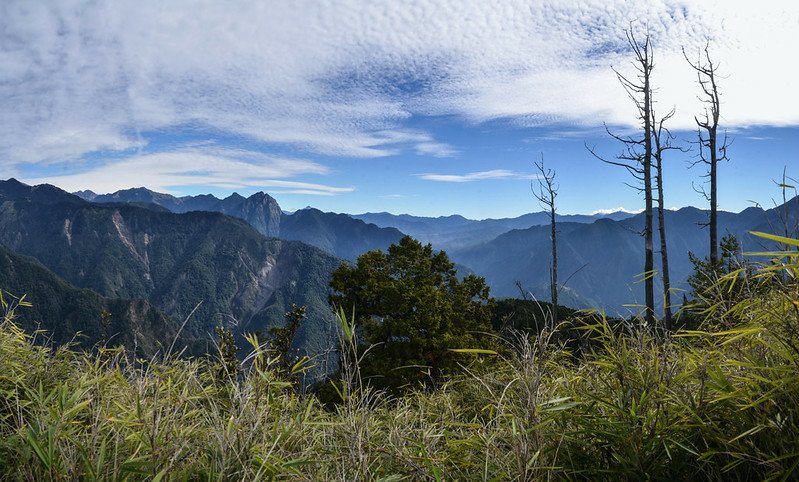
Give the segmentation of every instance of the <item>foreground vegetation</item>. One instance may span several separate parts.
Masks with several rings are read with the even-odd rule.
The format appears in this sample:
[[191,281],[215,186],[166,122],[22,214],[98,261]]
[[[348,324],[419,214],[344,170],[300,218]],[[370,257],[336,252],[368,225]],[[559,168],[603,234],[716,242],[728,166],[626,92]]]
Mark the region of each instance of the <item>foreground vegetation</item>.
[[[0,340],[0,475],[5,480],[141,479],[444,480],[631,479],[785,480],[799,478],[799,255],[795,253],[758,271],[743,269],[731,272],[706,292],[700,329],[667,334],[631,323],[611,323],[599,317],[573,318],[568,326],[548,327],[538,336],[507,335],[501,356],[470,349],[461,371],[435,388],[427,386],[394,398],[371,389],[359,372],[358,330],[342,315],[342,368],[336,388],[344,401],[324,406],[315,395],[298,390],[276,356],[257,345],[234,374],[225,359],[186,359],[167,353],[149,360],[136,360],[120,349],[103,349],[94,354],[43,346],[13,323],[15,304],[6,302]],[[582,334],[577,342],[563,332]],[[734,291],[735,300],[723,298]]]

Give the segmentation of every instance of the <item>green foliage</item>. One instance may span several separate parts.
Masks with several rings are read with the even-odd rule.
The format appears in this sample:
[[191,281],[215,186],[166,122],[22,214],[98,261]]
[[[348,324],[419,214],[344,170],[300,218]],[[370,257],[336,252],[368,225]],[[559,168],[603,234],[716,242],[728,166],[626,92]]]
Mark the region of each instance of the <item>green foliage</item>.
[[214,330],[218,339],[217,350],[217,360],[216,379],[221,380],[236,379],[238,372],[239,362],[238,364],[237,354],[239,350],[235,343],[233,332],[229,329],[220,326],[216,326]]
[[419,384],[431,386],[439,382],[443,375],[454,373],[460,361],[468,360],[467,356],[450,351],[454,348],[490,348],[491,339],[480,334],[489,332],[493,301],[483,278],[471,275],[459,281],[453,264],[444,252],[434,252],[430,245],[424,245],[406,236],[385,252],[377,250],[368,252],[359,257],[355,267],[344,263],[333,273],[331,285],[336,292],[330,299],[332,304],[347,311],[356,310],[358,325],[363,328],[366,346],[371,346],[369,356],[364,358],[362,369],[370,384],[377,387],[396,389],[402,387],[417,388]]
[[578,356],[561,341],[557,330],[545,325],[537,336],[510,336],[511,349],[477,355],[468,347],[456,347],[474,360],[466,367],[440,379],[438,390],[406,391],[403,397],[388,398],[364,383],[360,365],[370,357],[357,340],[362,332],[350,310],[339,309],[343,364],[341,380],[334,386],[343,402],[326,408],[315,397],[295,392],[279,374],[278,360],[261,354],[257,340],[249,339],[256,350],[240,364],[239,376],[218,378],[216,358],[138,360],[120,350],[107,357],[39,346],[12,321],[17,311],[28,308],[5,295],[0,300],[4,315],[0,327],[0,475],[7,480],[483,480],[797,480],[799,472],[799,251],[769,252],[760,268],[722,276],[718,283],[744,282],[759,289],[742,291],[733,306],[711,298],[722,289],[709,289],[700,330],[681,330],[668,337],[637,324],[591,318],[579,328],[588,342]]
[[287,372],[296,362],[299,356],[295,353],[292,353],[292,343],[301,322],[305,317],[305,307],[292,304],[291,310],[285,314],[286,326],[282,327],[274,327],[269,330],[271,336],[270,347],[281,360]]
[[693,296],[699,298],[705,295],[710,289],[714,287],[723,276],[736,272],[740,272],[744,265],[744,261],[741,255],[741,250],[740,243],[734,235],[728,234],[722,238],[720,245],[721,251],[721,257],[718,261],[714,263],[706,258],[702,260],[689,251],[689,259],[693,265],[694,269],[692,274],[688,279],[688,283],[691,287]]
[[[493,311],[492,320],[493,329],[500,334],[516,330],[536,335],[544,330],[552,322],[551,309],[551,303],[542,301],[508,298],[497,300]],[[562,306],[558,306],[558,320],[565,320],[575,315],[578,311]]]
[[[700,321],[705,324],[710,322],[719,324],[721,328],[734,326],[742,321],[734,307],[747,300],[765,296],[773,292],[783,290],[789,279],[784,276],[763,276],[762,273],[773,269],[762,263],[757,263],[747,260],[744,255],[782,256],[780,252],[750,253],[742,253],[738,240],[732,235],[727,235],[721,240],[721,257],[715,265],[707,260],[700,260],[690,252],[689,255],[695,268],[688,281],[692,289],[692,299],[684,307],[683,326],[696,328]],[[751,233],[771,241],[793,241],[786,238],[759,233]]]
[[306,308],[292,303],[291,310],[285,314],[286,325],[283,327],[274,327],[269,330],[270,336],[268,344],[270,354],[276,358],[277,365],[275,369],[281,376],[293,383],[297,383],[297,378],[299,367],[307,364],[309,358],[300,356],[298,349],[294,348],[294,339],[302,321],[306,315]]
[[728,234],[722,238],[720,245],[721,251],[721,257],[715,263],[706,258],[702,259],[689,251],[688,256],[693,266],[693,270],[686,281],[691,288],[690,300],[683,294],[683,305],[678,317],[678,325],[693,329],[697,328],[703,318],[703,313],[712,307],[713,303],[721,303],[729,309],[744,295],[744,285],[738,281],[743,280],[747,281],[751,278],[745,277],[746,265],[741,253],[740,243],[734,235]]

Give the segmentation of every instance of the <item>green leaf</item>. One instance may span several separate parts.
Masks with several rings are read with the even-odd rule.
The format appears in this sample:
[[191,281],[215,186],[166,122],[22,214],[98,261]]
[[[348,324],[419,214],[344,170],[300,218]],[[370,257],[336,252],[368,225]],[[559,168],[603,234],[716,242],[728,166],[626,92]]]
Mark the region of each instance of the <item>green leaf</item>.
[[163,478],[168,473],[168,469],[167,468],[163,468],[153,479],[152,478],[153,482],[160,482]]
[[458,349],[450,349],[448,350],[456,353],[473,354],[499,355],[496,351],[487,349],[467,348],[462,348]]
[[763,238],[778,242],[787,245],[799,247],[799,240],[771,234],[760,232],[754,231],[750,231],[750,234]]
[[26,438],[28,443],[34,451],[37,456],[44,466],[49,470],[52,462],[46,454],[36,439],[38,434],[31,428],[33,427],[27,426]]
[[799,253],[792,251],[765,251],[763,252],[747,252],[741,253],[745,256],[771,257],[781,258],[788,256],[795,256],[799,255]]

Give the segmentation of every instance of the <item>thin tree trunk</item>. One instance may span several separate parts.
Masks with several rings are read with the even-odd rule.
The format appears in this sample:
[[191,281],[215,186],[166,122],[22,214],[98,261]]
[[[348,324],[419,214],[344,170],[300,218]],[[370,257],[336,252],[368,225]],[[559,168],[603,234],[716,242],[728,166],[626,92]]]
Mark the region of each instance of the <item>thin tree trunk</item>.
[[[589,148],[590,152],[599,159],[609,164],[625,168],[634,178],[642,183],[640,190],[645,196],[645,224],[643,233],[645,249],[644,271],[645,299],[644,321],[651,326],[655,324],[653,222],[653,204],[652,163],[653,155],[652,138],[654,134],[652,107],[651,73],[654,67],[649,32],[642,44],[637,41],[633,32],[628,30],[626,33],[629,44],[635,55],[634,65],[637,71],[636,78],[629,78],[614,69],[618,79],[638,110],[639,118],[643,124],[643,132],[641,138],[613,135],[606,125],[606,130],[611,136],[625,145],[625,150],[617,156],[618,162],[608,160],[596,154],[593,149]],[[643,146],[643,152],[639,151]]]
[[644,230],[645,246],[645,292],[646,308],[645,319],[649,325],[653,325],[655,321],[654,310],[654,277],[653,220],[653,205],[651,169],[652,165],[652,135],[653,129],[651,121],[651,89],[650,84],[651,60],[647,58],[644,67],[644,84],[643,88],[644,100],[643,110],[645,151],[643,160],[645,208],[645,226]]
[[552,311],[553,323],[558,324],[558,265],[556,235],[555,205],[554,200],[554,196],[551,196],[552,203],[550,211],[551,231],[552,255],[551,291]]
[[[708,139],[710,154],[710,259],[714,266],[718,261],[718,251],[717,196],[717,166],[719,161],[717,132],[720,114],[720,101],[717,86],[715,82],[715,73],[712,69],[712,64],[709,60],[711,67],[710,79],[709,77],[711,89],[711,112],[712,122],[708,129]],[[726,142],[723,148],[726,149]]]
[[716,132],[716,125],[715,121],[709,135],[709,147],[711,155],[710,168],[710,236],[710,261],[713,266],[717,265],[718,259],[717,219],[717,167]]
[[[703,101],[706,108],[702,119],[695,115],[695,121],[698,127],[699,147],[699,160],[695,164],[701,162],[708,165],[709,171],[710,193],[702,192],[710,203],[709,236],[710,240],[709,255],[711,266],[716,267],[719,261],[718,250],[718,234],[717,211],[718,206],[717,191],[717,173],[718,161],[727,160],[727,149],[728,145],[726,135],[719,146],[718,129],[720,114],[720,97],[718,87],[716,83],[716,68],[711,59],[709,52],[709,46],[705,45],[703,61],[702,53],[694,64],[683,51],[685,59],[697,73],[698,81],[705,97]],[[702,134],[703,130],[707,134],[706,139]],[[709,153],[709,158],[705,154],[705,148]]]
[[659,144],[657,147],[658,153],[656,157],[656,168],[657,172],[656,176],[658,195],[658,216],[661,258],[663,286],[664,294],[664,318],[663,318],[665,330],[671,330],[673,325],[671,306],[670,279],[666,237],[665,217],[662,165],[662,155]]
[[549,210],[550,216],[551,232],[552,254],[552,260],[550,276],[550,286],[552,310],[552,320],[555,325],[558,321],[558,273],[557,260],[556,215],[556,206],[555,199],[557,195],[558,188],[555,182],[555,171],[549,170],[544,167],[543,153],[541,163],[534,163],[541,175],[538,179],[538,189],[537,191],[531,183],[531,189],[535,198],[541,203],[541,206]]

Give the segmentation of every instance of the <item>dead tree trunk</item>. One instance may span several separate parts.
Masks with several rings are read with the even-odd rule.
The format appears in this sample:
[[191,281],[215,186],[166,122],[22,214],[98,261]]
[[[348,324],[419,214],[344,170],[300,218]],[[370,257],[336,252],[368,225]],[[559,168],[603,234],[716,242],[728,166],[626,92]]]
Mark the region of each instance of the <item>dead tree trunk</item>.
[[644,55],[640,61],[643,70],[644,88],[643,92],[644,96],[643,112],[645,113],[644,126],[645,138],[645,149],[643,166],[644,170],[645,223],[644,233],[645,243],[645,296],[646,308],[645,319],[650,326],[654,325],[655,319],[654,308],[655,304],[654,297],[654,257],[653,234],[653,201],[652,178],[652,126],[650,113],[652,109],[650,76],[653,66],[651,62],[651,51],[649,47],[649,37],[646,38]]
[[663,325],[666,330],[671,330],[673,326],[673,319],[671,305],[670,279],[666,232],[665,217],[664,213],[665,209],[663,181],[663,168],[662,164],[664,151],[672,148],[670,144],[671,133],[664,127],[664,123],[674,115],[674,109],[658,121],[653,110],[652,115],[652,123],[656,126],[653,130],[654,149],[653,155],[656,171],[656,188],[658,195],[658,218],[663,288]]
[[717,194],[717,176],[718,162],[727,159],[727,150],[728,144],[726,134],[719,144],[718,129],[720,114],[720,97],[716,77],[717,65],[714,65],[709,54],[709,47],[707,44],[704,49],[704,60],[700,54],[696,62],[692,62],[683,51],[685,59],[697,73],[698,82],[703,92],[705,110],[702,119],[695,115],[695,121],[698,128],[699,160],[693,164],[703,163],[708,165],[708,174],[711,192],[707,193],[704,189],[700,191],[710,203],[709,229],[710,245],[709,253],[711,265],[716,266],[719,261],[718,253]]
[[558,267],[557,248],[556,209],[555,200],[558,188],[555,183],[555,172],[545,168],[542,154],[542,161],[535,164],[541,175],[538,180],[538,192],[532,185],[533,194],[540,203],[542,207],[548,211],[550,215],[551,235],[551,242],[552,258],[550,276],[550,286],[553,324],[558,324]]
[[636,78],[631,79],[616,71],[617,78],[635,105],[638,111],[638,117],[642,124],[643,131],[641,137],[624,137],[613,134],[606,128],[607,133],[625,145],[625,150],[617,156],[618,161],[609,161],[599,156],[591,149],[592,154],[604,162],[625,168],[640,183],[640,187],[633,186],[644,194],[645,208],[644,212],[645,224],[643,233],[645,249],[644,270],[645,296],[645,307],[644,318],[651,327],[655,323],[654,300],[654,273],[652,164],[653,156],[652,140],[653,134],[651,74],[654,66],[651,43],[648,33],[642,43],[638,42],[631,30],[626,32],[628,42],[635,56],[633,64],[637,72]]

